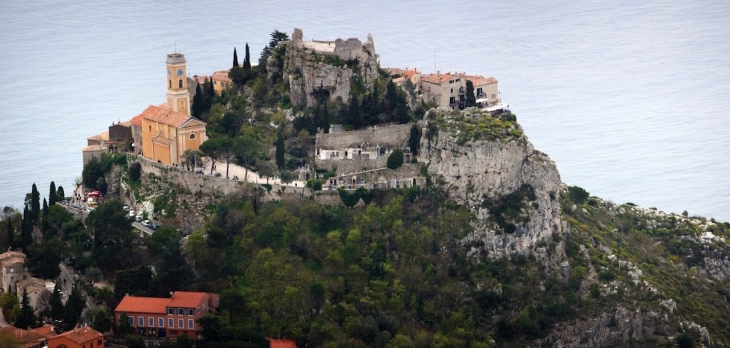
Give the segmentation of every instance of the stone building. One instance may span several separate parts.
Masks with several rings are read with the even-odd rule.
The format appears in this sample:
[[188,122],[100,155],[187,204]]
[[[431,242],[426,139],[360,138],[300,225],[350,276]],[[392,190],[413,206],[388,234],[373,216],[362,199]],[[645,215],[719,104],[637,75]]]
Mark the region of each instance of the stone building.
[[5,292],[17,293],[16,283],[31,277],[31,275],[25,263],[26,256],[24,253],[15,251],[7,251],[7,252],[0,254],[0,271],[2,274],[2,291]]
[[18,301],[21,302],[24,292],[29,297],[30,303],[35,310],[37,315],[40,311],[39,300],[45,296],[49,296],[54,289],[55,283],[34,277],[30,277],[27,279],[18,281],[16,284]]
[[142,156],[164,164],[180,165],[182,153],[187,150],[197,150],[202,143],[207,140],[206,123],[190,115],[190,94],[188,90],[188,80],[185,76],[186,70],[186,62],[183,54],[177,53],[169,54],[166,61],[168,78],[166,104],[158,106],[151,105],[140,114],[141,122],[141,138]]
[[422,75],[421,78],[420,92],[425,102],[434,102],[439,106],[448,107],[454,110],[458,109],[461,110],[465,108],[466,96],[466,79],[454,74],[442,74],[439,73],[435,74]]
[[217,95],[221,95],[222,92],[226,90],[232,86],[232,80],[228,76],[230,69],[228,70],[223,70],[214,72],[211,77],[213,85],[214,90]]

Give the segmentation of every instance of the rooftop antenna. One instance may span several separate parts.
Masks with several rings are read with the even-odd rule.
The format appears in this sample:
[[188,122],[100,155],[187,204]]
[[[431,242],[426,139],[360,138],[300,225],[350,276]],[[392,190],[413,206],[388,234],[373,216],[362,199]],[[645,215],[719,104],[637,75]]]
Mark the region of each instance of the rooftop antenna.
[[436,57],[436,52],[434,49],[434,65],[435,71],[439,71],[437,70]]
[[174,43],[174,50],[175,52],[173,53],[176,53],[176,40]]

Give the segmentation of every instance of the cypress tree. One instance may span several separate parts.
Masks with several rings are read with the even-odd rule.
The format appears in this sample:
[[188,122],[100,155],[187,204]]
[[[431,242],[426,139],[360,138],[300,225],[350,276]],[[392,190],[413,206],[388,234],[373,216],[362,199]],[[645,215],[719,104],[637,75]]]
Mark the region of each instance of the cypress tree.
[[233,61],[233,67],[239,67],[239,64],[236,49],[234,46]]
[[410,131],[409,144],[409,146],[413,155],[417,155],[420,147],[421,132],[417,125],[417,123],[413,123],[413,125]]
[[56,284],[50,298],[50,315],[52,319],[58,320],[62,320],[65,314],[64,305],[63,306],[61,291],[59,283]]
[[49,201],[49,205],[55,205],[57,196],[56,186],[53,180],[50,185],[49,195],[48,199]]
[[476,96],[475,98],[473,83],[467,79],[466,84],[466,94],[465,107],[472,107],[476,106]]
[[49,206],[46,199],[44,197],[43,202],[43,209],[42,207],[43,216],[44,218],[48,216],[49,212]]
[[323,129],[324,133],[329,133],[330,125],[330,121],[328,111],[328,106],[326,101],[324,101],[324,105],[323,124]]
[[250,71],[251,69],[250,56],[249,47],[247,43],[246,42],[245,49],[245,57],[243,63],[243,67],[244,71]]
[[357,97],[353,94],[350,99],[350,103],[349,103],[347,115],[348,119],[348,123],[351,125],[353,130],[358,129],[362,127],[362,119],[360,113],[360,106]]
[[58,186],[57,193],[57,201],[61,201],[65,199],[65,194],[64,190],[62,186]]
[[23,293],[22,300],[20,306],[20,311],[15,320],[14,325],[15,327],[26,330],[26,329],[33,328],[37,326],[37,319],[33,308],[30,304],[30,300],[25,291]]
[[12,223],[12,219],[8,218],[7,231],[8,231],[7,236],[7,248],[13,248],[14,246],[14,231]]
[[202,91],[199,82],[196,87],[195,96],[194,94],[193,100],[193,104],[191,110],[192,116],[198,118],[201,116],[203,108],[203,100]]
[[24,209],[22,224],[21,235],[21,246],[24,252],[28,251],[28,247],[32,244],[32,236],[33,224],[31,214],[26,205]]
[[213,100],[215,96],[215,92],[213,82],[211,77],[210,79],[206,79],[206,93],[205,110],[209,110],[213,104]]
[[40,215],[40,196],[35,183],[32,185],[31,200],[31,219],[32,223],[36,223],[37,222]]
[[277,166],[279,169],[283,168],[285,159],[284,157],[284,153],[285,149],[283,136],[282,136],[281,132],[280,132],[277,137],[276,144],[276,162]]

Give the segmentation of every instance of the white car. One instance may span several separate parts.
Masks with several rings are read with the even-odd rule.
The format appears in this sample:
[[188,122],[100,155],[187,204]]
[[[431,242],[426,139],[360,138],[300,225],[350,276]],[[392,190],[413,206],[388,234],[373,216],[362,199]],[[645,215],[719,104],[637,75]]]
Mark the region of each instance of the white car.
[[124,208],[122,209],[126,210],[130,210],[130,207],[127,205],[126,205],[122,207]]
[[134,210],[130,210],[129,212],[129,216],[131,217],[135,217],[135,212]]
[[144,219],[143,218],[142,215],[138,215],[135,217],[135,221],[140,222]]
[[144,226],[149,227],[151,223],[150,222],[149,220],[145,220],[140,223]]

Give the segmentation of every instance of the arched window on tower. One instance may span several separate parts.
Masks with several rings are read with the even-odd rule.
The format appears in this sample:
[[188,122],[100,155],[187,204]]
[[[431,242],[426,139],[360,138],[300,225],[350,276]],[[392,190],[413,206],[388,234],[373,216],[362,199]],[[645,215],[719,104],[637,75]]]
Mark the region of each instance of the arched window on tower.
[[179,80],[179,85],[178,83],[180,89],[181,88],[183,87],[183,81],[181,80]]
[[169,80],[169,88],[171,88],[171,80]]

